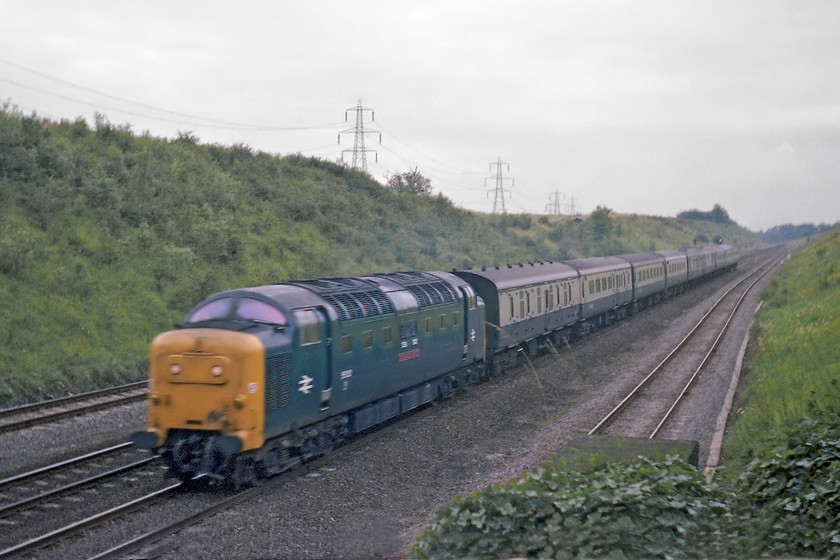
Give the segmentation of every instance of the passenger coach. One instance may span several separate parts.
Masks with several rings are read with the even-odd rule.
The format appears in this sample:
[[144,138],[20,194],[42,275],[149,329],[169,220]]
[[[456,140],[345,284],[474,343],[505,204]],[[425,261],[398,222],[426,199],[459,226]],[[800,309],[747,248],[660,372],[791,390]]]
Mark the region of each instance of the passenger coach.
[[627,307],[633,299],[632,270],[630,263],[618,257],[595,257],[564,262],[577,270],[580,276],[581,296],[581,309],[580,314],[583,332],[595,327],[605,326],[628,313]]
[[578,271],[574,268],[562,262],[540,262],[533,263],[482,268],[453,272],[474,287],[485,303],[487,351],[491,356],[526,343],[533,355],[536,351],[541,337],[576,324],[578,319],[581,294]]

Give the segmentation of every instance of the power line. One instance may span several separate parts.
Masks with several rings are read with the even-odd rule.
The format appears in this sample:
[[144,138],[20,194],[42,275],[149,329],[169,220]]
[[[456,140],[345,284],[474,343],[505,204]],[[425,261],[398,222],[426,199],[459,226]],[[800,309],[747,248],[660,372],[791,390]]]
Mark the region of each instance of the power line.
[[130,115],[189,126],[202,126],[210,128],[257,131],[276,131],[317,130],[336,127],[339,123],[331,123],[326,125],[316,126],[285,127],[260,125],[215,119],[178,112],[129,99],[72,83],[66,80],[33,70],[1,58],[0,62],[17,69],[70,87],[78,90],[172,116],[190,119],[199,122],[191,122],[141,113],[136,111],[109,106],[79,98],[61,94],[4,77],[0,77],[1,80],[11,84],[62,99],[90,106],[95,108],[121,112]]

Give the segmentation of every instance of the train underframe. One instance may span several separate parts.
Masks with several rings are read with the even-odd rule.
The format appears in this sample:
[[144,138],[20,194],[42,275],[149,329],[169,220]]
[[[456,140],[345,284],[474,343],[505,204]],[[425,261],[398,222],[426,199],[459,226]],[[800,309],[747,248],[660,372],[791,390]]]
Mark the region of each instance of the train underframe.
[[[388,410],[386,406],[379,406],[415,389],[411,388],[355,409],[267,440],[261,448],[242,452],[234,449],[229,443],[220,445],[221,440],[230,440],[218,432],[180,429],[171,430],[166,442],[158,451],[168,468],[169,475],[184,481],[204,479],[211,483],[226,484],[238,489],[254,485],[269,477],[292,469],[301,464],[327,454],[337,447],[344,444],[357,435],[401,415],[434,401],[453,397],[458,391],[486,380],[491,374],[484,361],[477,361],[467,366],[428,381],[423,386],[431,385],[433,399],[393,413],[381,413],[371,420],[371,411]],[[355,417],[364,415],[364,423]]]

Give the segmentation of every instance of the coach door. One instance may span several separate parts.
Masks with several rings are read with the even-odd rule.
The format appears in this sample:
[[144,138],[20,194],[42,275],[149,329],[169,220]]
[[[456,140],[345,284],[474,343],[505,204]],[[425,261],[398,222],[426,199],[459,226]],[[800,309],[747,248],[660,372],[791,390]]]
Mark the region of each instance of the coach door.
[[462,359],[467,358],[470,343],[476,340],[476,328],[483,328],[483,325],[474,325],[473,323],[471,311],[477,307],[476,294],[469,285],[459,287],[463,297],[463,314],[464,318],[462,322],[463,346],[463,352]]
[[293,388],[306,395],[311,393],[320,394],[320,406],[321,410],[329,409],[332,392],[331,336],[329,319],[322,308],[294,310],[295,322],[298,329],[296,378],[291,381],[296,384]]

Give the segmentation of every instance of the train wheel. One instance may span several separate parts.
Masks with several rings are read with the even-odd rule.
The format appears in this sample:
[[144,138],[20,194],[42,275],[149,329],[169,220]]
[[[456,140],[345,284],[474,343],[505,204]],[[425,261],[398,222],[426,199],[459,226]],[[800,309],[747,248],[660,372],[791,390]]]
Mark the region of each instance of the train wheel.
[[256,464],[249,458],[240,455],[236,457],[231,475],[231,481],[235,489],[237,490],[256,485],[259,481],[259,472]]

